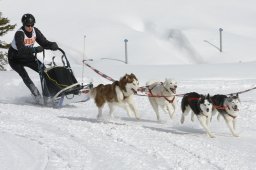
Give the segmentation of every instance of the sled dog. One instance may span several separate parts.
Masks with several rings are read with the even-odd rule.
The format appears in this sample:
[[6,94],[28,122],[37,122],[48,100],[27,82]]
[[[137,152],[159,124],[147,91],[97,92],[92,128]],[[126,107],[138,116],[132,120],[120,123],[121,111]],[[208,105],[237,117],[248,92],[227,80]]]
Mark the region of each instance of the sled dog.
[[98,113],[97,118],[101,118],[102,116],[102,110],[104,106],[105,103],[107,103],[109,107],[109,115],[113,117],[114,106],[117,105],[123,108],[127,111],[129,117],[132,117],[132,112],[134,112],[136,118],[139,119],[139,113],[137,109],[134,104],[133,97],[133,95],[138,92],[137,91],[139,84],[138,80],[134,74],[127,75],[126,73],[123,77],[121,77],[119,81],[116,81],[111,84],[107,84],[105,85],[101,84],[96,87],[92,88],[90,91],[90,96],[95,99],[94,100],[98,108]]
[[213,117],[217,112],[219,113],[217,117],[218,121],[220,117],[220,114],[224,119],[227,125],[233,136],[238,137],[239,135],[235,132],[236,126],[236,119],[238,111],[239,111],[240,101],[238,94],[234,95],[228,95],[230,96],[225,95],[221,95],[219,94],[211,97],[211,99],[213,103]]
[[181,111],[182,109],[181,123],[183,124],[185,120],[185,116],[187,116],[191,110],[191,121],[194,121],[194,114],[196,115],[201,125],[207,133],[209,137],[216,137],[210,132],[209,127],[209,122],[211,117],[212,111],[212,105],[209,93],[207,96],[199,94],[195,92],[191,92],[184,95],[181,102]]
[[159,107],[161,107],[165,112],[169,113],[170,118],[172,119],[174,115],[177,103],[176,97],[175,94],[176,94],[177,82],[174,80],[167,78],[166,78],[164,82],[150,81],[146,83],[147,87],[148,94],[148,98],[152,107],[156,114],[157,119],[159,122],[160,118],[159,111]]

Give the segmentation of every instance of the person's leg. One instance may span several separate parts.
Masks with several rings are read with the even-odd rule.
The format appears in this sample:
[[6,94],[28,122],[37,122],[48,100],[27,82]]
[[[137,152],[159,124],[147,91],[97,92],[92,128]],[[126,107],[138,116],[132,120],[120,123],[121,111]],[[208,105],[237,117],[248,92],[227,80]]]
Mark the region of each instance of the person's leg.
[[[39,69],[40,69],[44,70],[45,68],[45,67],[39,59],[38,61],[36,61],[30,62],[25,64],[24,66],[28,67],[35,71],[39,73]],[[50,96],[49,90],[48,90],[46,85],[44,84],[43,86],[45,87],[41,90],[43,90],[42,94],[43,92],[43,96],[48,97]]]
[[9,64],[13,70],[15,70],[20,76],[23,80],[23,81],[27,87],[28,87],[32,94],[36,97],[36,96],[40,96],[40,93],[30,78],[26,71],[24,67],[24,65],[18,63],[14,63],[9,61]]

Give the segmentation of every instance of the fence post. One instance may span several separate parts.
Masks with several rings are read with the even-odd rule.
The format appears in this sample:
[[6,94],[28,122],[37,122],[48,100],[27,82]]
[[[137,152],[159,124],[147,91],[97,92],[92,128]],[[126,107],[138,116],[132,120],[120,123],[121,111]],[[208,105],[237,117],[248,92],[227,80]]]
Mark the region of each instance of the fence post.
[[220,36],[220,52],[222,52],[222,33],[223,29],[221,28],[219,28]]
[[127,45],[128,40],[126,39],[124,40],[125,44],[125,63],[128,64],[128,58]]

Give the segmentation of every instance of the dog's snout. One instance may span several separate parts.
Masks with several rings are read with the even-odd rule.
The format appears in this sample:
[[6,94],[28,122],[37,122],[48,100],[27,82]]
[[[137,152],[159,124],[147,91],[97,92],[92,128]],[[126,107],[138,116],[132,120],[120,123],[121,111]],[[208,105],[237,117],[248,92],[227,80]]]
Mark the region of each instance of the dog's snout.
[[174,85],[174,88],[177,88],[177,85]]
[[209,108],[207,108],[206,111],[209,112]]
[[238,108],[236,104],[234,107],[234,109],[237,109]]

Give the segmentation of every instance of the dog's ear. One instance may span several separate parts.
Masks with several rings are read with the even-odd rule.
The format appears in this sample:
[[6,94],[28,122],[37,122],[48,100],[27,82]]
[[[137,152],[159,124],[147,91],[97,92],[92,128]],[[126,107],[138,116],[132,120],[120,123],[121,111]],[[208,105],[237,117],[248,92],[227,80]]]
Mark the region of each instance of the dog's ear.
[[128,79],[128,74],[126,73],[125,75],[121,77],[119,81],[123,81]]
[[163,86],[168,86],[168,79],[166,77],[165,80],[163,84],[165,85]]
[[240,103],[241,103],[238,92],[236,95],[236,97]]
[[207,97],[207,100],[211,103],[213,103],[211,97],[209,93],[208,92],[206,99]]
[[206,97],[207,99],[211,99],[210,98],[209,92]]
[[136,74],[131,73],[130,76],[135,79],[138,80],[136,76],[134,75]]
[[205,95],[200,94],[199,100],[204,100],[205,99]]

